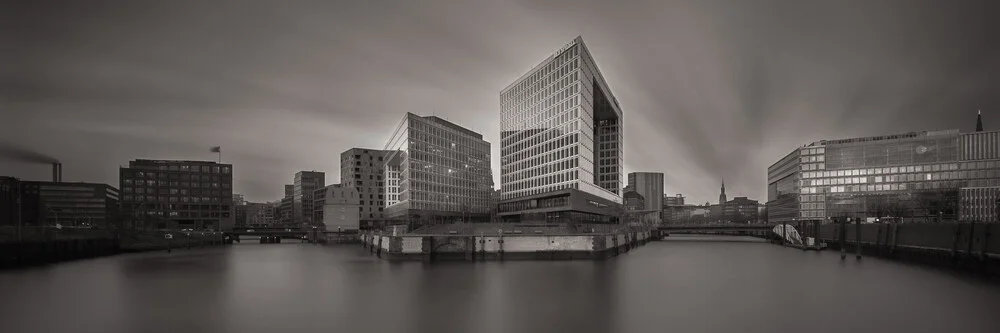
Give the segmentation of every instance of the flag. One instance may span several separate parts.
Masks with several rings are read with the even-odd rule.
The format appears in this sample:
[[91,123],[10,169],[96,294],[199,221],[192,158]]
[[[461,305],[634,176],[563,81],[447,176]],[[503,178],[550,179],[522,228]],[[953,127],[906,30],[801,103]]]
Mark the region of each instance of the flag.
[[221,146],[210,147],[210,152],[217,153],[221,153]]

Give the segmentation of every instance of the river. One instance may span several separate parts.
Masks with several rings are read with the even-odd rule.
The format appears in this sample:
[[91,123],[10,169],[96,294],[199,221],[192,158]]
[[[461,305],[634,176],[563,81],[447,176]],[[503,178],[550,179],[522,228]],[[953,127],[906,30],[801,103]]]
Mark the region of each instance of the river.
[[709,237],[691,241],[652,242],[619,257],[603,261],[399,263],[384,262],[364,252],[359,245],[323,246],[308,244],[242,244],[211,248],[120,255],[25,269],[0,271],[0,331],[7,333],[50,332],[434,332],[964,332],[1000,332],[1000,284],[965,274],[872,258],[839,260],[839,252],[804,252],[768,244]]

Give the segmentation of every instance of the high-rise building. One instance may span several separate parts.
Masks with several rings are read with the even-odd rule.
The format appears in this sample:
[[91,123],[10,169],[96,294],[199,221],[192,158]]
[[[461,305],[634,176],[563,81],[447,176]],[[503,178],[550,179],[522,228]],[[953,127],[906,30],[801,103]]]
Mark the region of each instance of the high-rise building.
[[628,174],[628,187],[643,197],[644,203],[643,210],[657,211],[661,211],[663,206],[664,184],[664,174],[656,172],[633,172]]
[[390,151],[385,158],[384,173],[387,206],[385,210],[385,218],[393,223],[408,223],[420,225],[461,221],[485,222],[489,220],[490,208],[490,198],[493,184],[490,166],[490,144],[483,139],[482,135],[435,116],[421,116],[411,113],[407,113],[387,144],[385,149]]
[[576,222],[617,223],[618,209],[622,205],[623,169],[623,145],[622,112],[616,99],[609,88],[581,37],[577,37],[500,92],[501,120],[501,201],[499,213],[502,220],[512,222]]
[[340,160],[341,167],[340,172],[341,184],[345,186],[354,187],[360,195],[359,204],[358,219],[363,227],[371,227],[379,221],[384,220],[384,209],[386,205],[385,192],[385,172],[383,168],[384,160],[389,151],[360,148],[351,148],[341,153]]
[[768,195],[767,212],[769,222],[824,219],[830,217],[866,218],[871,220],[911,222],[960,220],[986,222],[996,221],[996,195],[988,188],[1000,185],[1000,131],[961,133],[957,130],[904,133],[900,134],[813,142],[794,150],[768,169]]
[[313,218],[314,216],[314,192],[318,189],[325,187],[325,173],[314,171],[298,171],[294,177],[294,184],[292,200],[292,215],[294,224],[314,224]]
[[122,194],[121,206],[123,213],[130,214],[142,228],[165,228],[226,230],[233,227],[234,219],[232,184],[232,165],[206,161],[160,160],[147,160],[140,159],[129,162],[129,167],[120,167],[120,186]]
[[284,197],[294,197],[295,185],[291,184],[288,184],[284,185]]

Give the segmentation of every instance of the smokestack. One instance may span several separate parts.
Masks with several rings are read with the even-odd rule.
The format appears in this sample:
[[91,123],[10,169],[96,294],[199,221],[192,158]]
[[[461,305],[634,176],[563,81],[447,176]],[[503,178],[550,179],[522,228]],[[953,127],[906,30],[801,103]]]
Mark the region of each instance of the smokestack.
[[52,181],[55,182],[62,182],[62,164],[57,162],[56,163],[52,163]]

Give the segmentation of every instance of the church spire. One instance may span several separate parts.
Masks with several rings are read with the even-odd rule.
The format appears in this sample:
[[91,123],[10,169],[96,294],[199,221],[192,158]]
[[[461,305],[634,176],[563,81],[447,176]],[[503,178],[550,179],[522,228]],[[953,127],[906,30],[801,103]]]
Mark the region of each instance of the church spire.
[[722,181],[721,190],[719,198],[719,204],[724,204],[727,200],[726,201],[727,198],[725,192],[724,176],[723,178],[722,176]]
[[983,126],[981,114],[981,110],[978,110],[977,113],[977,119],[976,132],[980,132],[983,131]]

